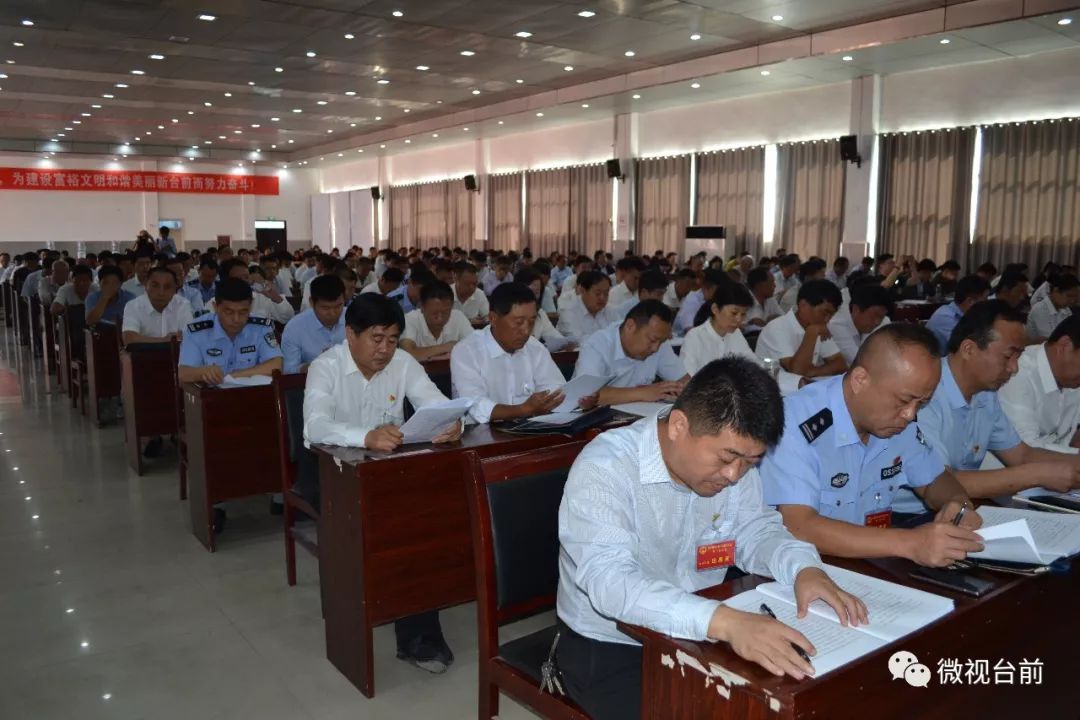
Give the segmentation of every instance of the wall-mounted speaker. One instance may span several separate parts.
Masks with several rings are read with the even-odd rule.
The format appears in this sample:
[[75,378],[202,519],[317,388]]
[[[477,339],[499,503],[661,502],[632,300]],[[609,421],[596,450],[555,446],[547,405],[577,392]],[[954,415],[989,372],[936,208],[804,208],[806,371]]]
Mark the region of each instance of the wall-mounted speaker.
[[861,169],[861,156],[858,149],[858,138],[854,134],[840,137],[840,149],[841,159],[846,162],[855,162]]
[[623,174],[621,168],[620,161],[617,159],[611,159],[606,162],[606,168],[609,179],[623,179]]
[[377,185],[370,188],[371,195],[373,200],[377,201],[383,198],[380,193],[380,189]]
[[478,186],[477,181],[475,175],[469,174],[463,178],[465,187],[467,191],[478,191]]

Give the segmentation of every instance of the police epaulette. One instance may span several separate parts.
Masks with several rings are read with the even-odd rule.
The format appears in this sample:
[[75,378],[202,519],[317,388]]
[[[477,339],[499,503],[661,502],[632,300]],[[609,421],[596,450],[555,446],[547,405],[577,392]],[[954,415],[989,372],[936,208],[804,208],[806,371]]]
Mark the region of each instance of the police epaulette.
[[214,324],[214,320],[205,320],[201,321],[193,322],[187,325],[188,332],[195,332],[212,328]]
[[833,423],[833,418],[831,410],[827,408],[822,410],[805,421],[799,427],[808,443],[811,443],[823,434]]
[[255,316],[249,316],[248,324],[252,324],[266,326],[272,326],[273,324],[272,319]]

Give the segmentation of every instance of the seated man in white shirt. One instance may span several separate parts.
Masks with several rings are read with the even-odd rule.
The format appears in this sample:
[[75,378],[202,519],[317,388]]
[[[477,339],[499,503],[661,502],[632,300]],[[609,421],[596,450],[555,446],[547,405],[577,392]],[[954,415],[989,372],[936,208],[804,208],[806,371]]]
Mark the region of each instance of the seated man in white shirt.
[[91,290],[96,288],[93,282],[93,271],[88,267],[79,265],[72,270],[70,280],[59,289],[52,301],[50,312],[54,315],[63,314],[69,305],[84,305],[86,298]]
[[696,287],[696,279],[693,272],[685,268],[674,273],[670,283],[667,287],[663,299],[665,303],[675,311],[678,311],[683,301]]
[[747,313],[743,328],[745,334],[758,333],[766,325],[783,313],[775,297],[775,280],[772,273],[765,266],[760,266],[749,272],[746,284],[752,295],[754,303]]
[[731,282],[723,284],[716,289],[711,300],[706,303],[698,313],[699,324],[687,333],[679,355],[689,375],[694,375],[710,362],[729,355],[738,355],[746,357],[757,364],[761,363],[749,346],[740,328],[753,299],[745,286]]
[[145,294],[145,286],[152,263],[152,253],[143,250],[134,256],[133,275],[126,280],[122,285],[122,289],[136,296]]
[[[637,296],[629,299],[620,304],[613,304],[609,295],[609,305],[615,308],[620,317],[624,319],[637,304],[646,300],[659,300],[663,302],[669,286],[667,279],[659,270],[651,269],[642,273],[638,279]],[[674,319],[676,312],[672,309],[672,316]]]
[[591,335],[582,345],[573,376],[590,375],[611,378],[610,382],[599,391],[599,405],[610,405],[633,402],[673,401],[682,390],[689,378],[681,361],[675,354],[670,343],[673,313],[659,298],[639,302],[621,323],[611,325]]
[[[1080,315],[1072,315],[1061,322],[1044,343],[1027,347],[1020,356],[1018,372],[998,392],[998,398],[1003,410],[1023,442],[1032,447],[1048,449],[1063,453],[1080,453],[1080,330]],[[1000,467],[999,462],[989,466]]]
[[1063,320],[1072,315],[1072,307],[1080,304],[1080,281],[1075,275],[1060,274],[1049,281],[1050,291],[1046,297],[1032,306],[1027,321],[1027,334],[1030,342],[1036,343],[1044,341]]
[[512,270],[513,262],[508,256],[499,256],[495,261],[493,269],[482,279],[483,289],[484,293],[490,298],[496,287],[502,284],[512,282]]
[[50,307],[57,293],[62,286],[67,283],[70,273],[70,266],[66,261],[60,260],[56,260],[52,265],[49,274],[43,273],[39,281],[38,294],[39,300],[43,306],[48,306]]
[[[451,378],[454,397],[470,397],[475,401],[469,415],[478,423],[524,418],[549,413],[564,400],[562,389],[565,379],[546,348],[531,335],[537,314],[537,302],[532,290],[518,282],[500,284],[490,298],[491,309],[489,326],[458,343],[451,352]],[[596,404],[594,397],[583,402],[582,407],[587,410]]]
[[557,328],[562,334],[579,344],[583,343],[591,334],[621,319],[617,311],[608,305],[611,282],[607,275],[599,271],[587,271],[577,277],[578,301],[560,310]]
[[827,264],[819,258],[811,258],[799,265],[798,282],[777,297],[781,312],[786,312],[794,308],[797,301],[799,288],[809,280],[825,279]]
[[[257,290],[253,285],[253,299],[250,310],[252,316],[266,318],[280,323],[285,324],[295,316],[295,311],[291,304],[277,292],[276,288],[271,284],[260,283]],[[220,263],[219,268],[219,279],[237,278],[251,284],[251,276],[247,265],[238,258],[231,258]],[[209,313],[215,312],[216,302],[211,301],[205,306]]]
[[543,277],[533,267],[524,267],[515,273],[514,279],[515,283],[523,284],[529,287],[537,298],[538,308],[535,322],[531,335],[541,342],[552,352],[571,349],[577,345],[555,328],[542,306],[543,293],[549,288],[544,287]]
[[630,300],[638,300],[638,282],[641,275],[646,269],[644,262],[638,257],[625,257],[616,262],[616,283],[610,292],[609,303],[614,307],[619,307]]
[[124,344],[169,342],[172,338],[180,339],[183,328],[194,320],[190,303],[177,292],[178,283],[174,273],[166,267],[159,266],[150,269],[145,282],[145,292],[126,304],[123,312],[122,335]]
[[[317,357],[309,366],[304,394],[304,438],[307,445],[318,443],[351,447],[361,447],[380,452],[391,452],[401,445],[403,436],[399,429],[404,420],[404,403],[406,399],[416,408],[446,400],[421,366],[407,353],[398,348],[398,340],[405,325],[400,305],[393,300],[377,294],[360,294],[345,313],[346,340]],[[444,673],[455,657],[443,637],[437,610],[395,621],[398,658],[432,673]],[[460,438],[462,427],[459,421],[444,430],[433,442],[454,442]],[[313,489],[300,489],[310,494]]]
[[828,324],[828,330],[848,365],[853,362],[863,341],[878,328],[890,322],[887,315],[892,306],[890,293],[872,278],[857,280],[857,284],[851,291],[851,300],[848,305],[839,309]]
[[[861,601],[839,589],[822,570],[820,557],[812,545],[795,539],[784,527],[779,513],[763,504],[761,482],[755,467],[780,437],[784,426],[783,407],[774,381],[747,359],[729,357],[709,364],[691,380],[668,414],[645,418],[630,426],[602,433],[583,450],[570,471],[559,513],[560,560],[557,611],[562,632],[556,659],[568,693],[594,720],[622,720],[641,717],[641,647],[617,628],[617,621],[640,625],[675,638],[728,643],[735,653],[778,676],[789,675],[798,680],[813,674],[814,646],[798,631],[761,613],[740,611],[693,593],[724,581],[729,567],[773,577],[783,585],[793,585],[799,616],[818,598],[834,609],[842,625],[867,623],[866,607]],[[801,658],[795,645],[811,657],[811,663]]]
[[846,371],[848,365],[829,332],[828,324],[841,302],[841,292],[829,280],[813,280],[801,287],[796,308],[769,323],[761,332],[755,351],[760,359],[778,362],[781,368],[780,385],[783,392],[794,392],[805,379],[837,375]]
[[464,313],[467,319],[474,325],[481,326],[487,322],[489,313],[489,303],[486,295],[478,289],[478,280],[475,266],[470,263],[462,261],[455,266],[454,273],[455,281],[453,286],[454,296],[454,307]]
[[785,292],[793,287],[797,287],[799,283],[797,275],[801,264],[799,256],[793,253],[781,256],[773,275],[775,283],[775,295],[779,301]]
[[563,282],[557,304],[558,311],[561,312],[567,307],[578,301],[577,282],[577,278],[584,273],[593,269],[592,259],[585,255],[580,255],[575,260],[573,264],[574,274],[571,275]]
[[453,292],[447,283],[432,279],[423,285],[420,292],[420,307],[405,314],[405,329],[400,341],[401,348],[412,355],[415,359],[422,362],[436,357],[449,355],[456,343],[472,334],[473,328],[463,313],[453,308]]

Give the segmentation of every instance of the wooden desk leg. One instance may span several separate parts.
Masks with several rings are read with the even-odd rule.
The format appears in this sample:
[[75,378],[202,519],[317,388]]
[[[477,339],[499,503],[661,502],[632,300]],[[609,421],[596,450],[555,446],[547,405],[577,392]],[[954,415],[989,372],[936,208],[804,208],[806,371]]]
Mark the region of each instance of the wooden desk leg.
[[203,410],[201,400],[184,392],[184,400],[186,404],[185,421],[189,464],[187,474],[189,501],[189,508],[193,533],[209,552],[215,552],[215,539],[212,518],[213,513],[211,500],[208,496],[205,455],[205,444],[203,422]]

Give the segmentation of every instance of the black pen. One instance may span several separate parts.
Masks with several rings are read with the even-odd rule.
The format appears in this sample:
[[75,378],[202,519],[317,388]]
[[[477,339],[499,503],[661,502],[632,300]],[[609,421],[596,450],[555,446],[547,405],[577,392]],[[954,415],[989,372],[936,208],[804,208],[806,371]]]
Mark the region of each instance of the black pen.
[[[802,659],[809,663],[813,664],[810,658],[803,648],[792,642],[791,645],[796,651]],[[766,603],[760,603],[760,612],[775,620],[779,620]]]
[[966,512],[967,508],[967,504],[965,502],[961,507],[957,514],[953,517],[952,524],[955,526],[959,526],[960,523]]

